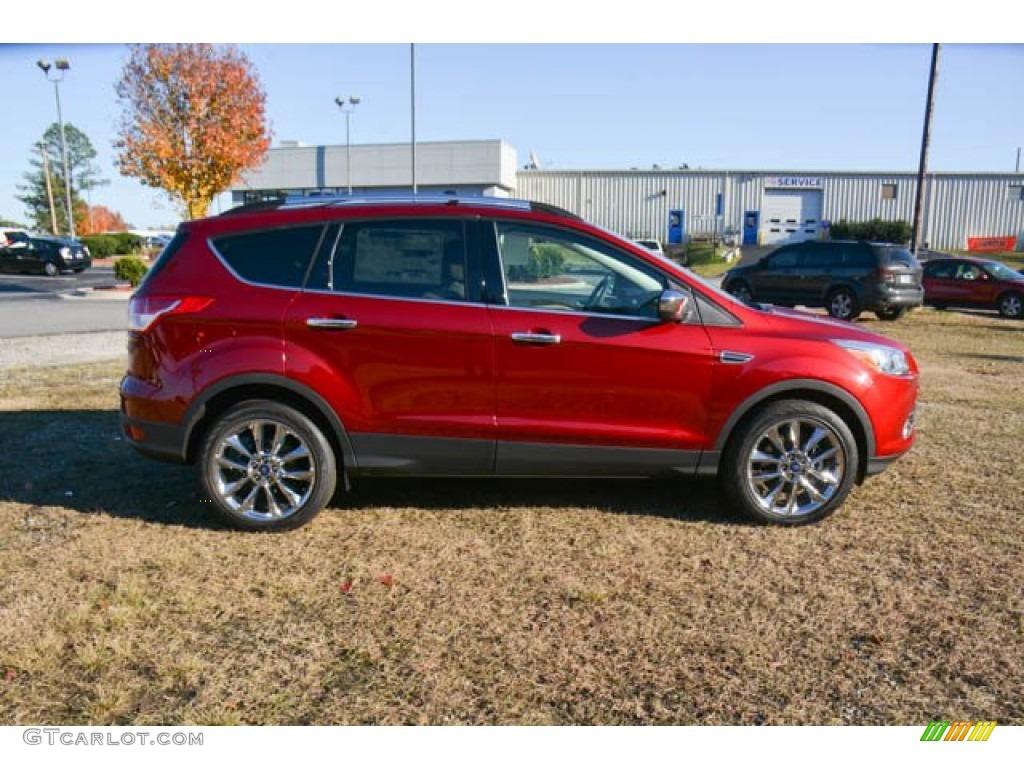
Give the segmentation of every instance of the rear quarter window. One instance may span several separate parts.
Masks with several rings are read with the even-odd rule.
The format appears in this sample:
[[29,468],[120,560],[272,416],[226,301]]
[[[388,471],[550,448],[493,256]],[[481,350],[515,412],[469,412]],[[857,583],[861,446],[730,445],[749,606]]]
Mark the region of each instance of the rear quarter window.
[[883,263],[888,264],[903,266],[910,268],[920,268],[920,265],[914,257],[910,250],[905,248],[890,248],[886,249],[882,249],[884,259]]
[[317,224],[225,235],[210,239],[217,252],[233,271],[246,281],[279,287],[301,287],[315,250],[319,243],[324,227]]

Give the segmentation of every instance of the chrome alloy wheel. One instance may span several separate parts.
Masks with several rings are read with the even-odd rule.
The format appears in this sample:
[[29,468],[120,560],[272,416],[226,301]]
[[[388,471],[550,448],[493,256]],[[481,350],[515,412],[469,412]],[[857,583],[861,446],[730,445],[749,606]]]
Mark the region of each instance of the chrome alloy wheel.
[[221,501],[236,515],[258,522],[284,519],[295,513],[306,503],[314,489],[317,469],[312,453],[302,438],[286,425],[272,420],[252,420],[221,438],[210,456],[212,484]]
[[772,516],[800,517],[812,514],[830,501],[841,486],[846,471],[847,457],[840,436],[828,425],[813,419],[800,418],[781,421],[768,427],[756,440],[746,462],[746,477],[749,488],[759,507]]

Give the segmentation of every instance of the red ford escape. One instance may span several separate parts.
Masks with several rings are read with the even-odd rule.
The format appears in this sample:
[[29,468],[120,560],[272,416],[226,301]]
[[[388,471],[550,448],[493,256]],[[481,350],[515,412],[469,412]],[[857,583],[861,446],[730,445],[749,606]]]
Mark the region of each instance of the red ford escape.
[[840,506],[854,484],[882,470],[913,446],[917,364],[903,345],[852,324],[768,306],[747,306],[643,248],[553,207],[516,200],[420,198],[366,200],[317,198],[247,206],[182,225],[130,302],[130,367],[120,386],[123,430],[136,449],[159,459],[195,464],[202,490],[222,516],[240,529],[273,530],[300,527],[328,504],[338,484],[367,475],[642,477],[717,474],[732,506],[760,521],[797,525],[821,519]]

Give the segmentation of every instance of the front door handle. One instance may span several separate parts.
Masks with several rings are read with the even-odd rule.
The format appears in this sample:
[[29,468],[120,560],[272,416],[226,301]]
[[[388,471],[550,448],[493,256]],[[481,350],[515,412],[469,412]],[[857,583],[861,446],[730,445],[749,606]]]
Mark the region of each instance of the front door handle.
[[344,318],[335,318],[313,317],[306,320],[306,326],[314,329],[333,330],[346,330],[355,328],[359,324],[356,320]]
[[523,343],[543,345],[559,344],[561,340],[561,335],[541,332],[515,332],[511,334],[512,341]]

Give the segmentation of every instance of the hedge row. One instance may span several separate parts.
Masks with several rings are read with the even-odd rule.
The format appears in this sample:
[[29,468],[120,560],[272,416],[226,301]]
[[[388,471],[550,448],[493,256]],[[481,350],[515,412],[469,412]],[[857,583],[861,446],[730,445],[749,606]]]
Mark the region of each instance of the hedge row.
[[142,253],[143,241],[141,237],[131,233],[119,233],[83,236],[79,238],[89,249],[92,258],[102,258],[111,256]]
[[912,234],[911,224],[905,221],[889,221],[876,218],[869,221],[861,222],[851,222],[844,219],[837,223],[833,223],[829,231],[832,239],[849,239],[902,244],[909,244]]

